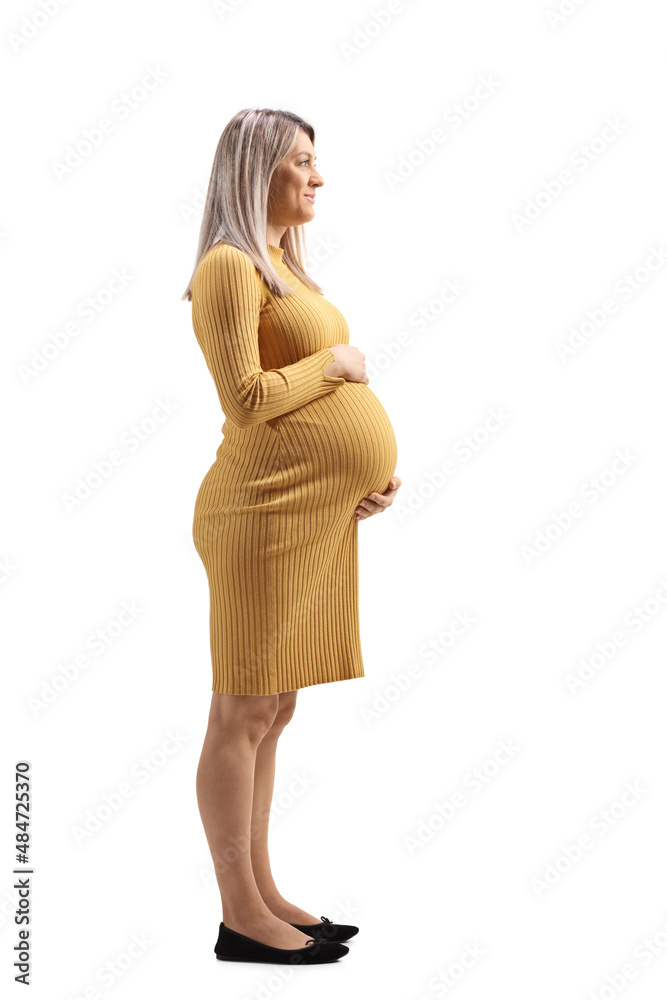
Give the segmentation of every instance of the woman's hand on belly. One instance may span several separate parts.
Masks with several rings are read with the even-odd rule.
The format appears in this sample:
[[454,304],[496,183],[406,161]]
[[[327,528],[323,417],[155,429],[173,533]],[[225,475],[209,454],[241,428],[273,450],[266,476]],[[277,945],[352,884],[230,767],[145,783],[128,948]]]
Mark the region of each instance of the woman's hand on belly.
[[393,476],[389,483],[387,490],[382,494],[373,492],[361,500],[355,511],[355,520],[365,519],[375,514],[385,510],[392,504],[396,493],[401,484],[400,478]]
[[365,356],[355,346],[343,344],[336,344],[330,347],[336,361],[331,362],[324,370],[324,374],[339,377],[343,377],[347,380],[358,382],[367,385],[369,381],[365,365]]

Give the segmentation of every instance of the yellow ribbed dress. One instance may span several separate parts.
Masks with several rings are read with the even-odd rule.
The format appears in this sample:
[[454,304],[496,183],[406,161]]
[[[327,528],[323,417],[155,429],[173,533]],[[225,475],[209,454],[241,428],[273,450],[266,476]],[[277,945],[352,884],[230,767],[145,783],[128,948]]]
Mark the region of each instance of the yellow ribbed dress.
[[192,532],[194,544],[207,572],[210,596],[210,642],[213,676],[212,692],[228,694],[272,694],[316,684],[365,676],[360,645],[356,505],[371,491],[385,492],[396,467],[397,443],[388,415],[370,386],[323,374],[334,358],[330,345],[349,342],[348,324],[335,306],[305,285],[283,261],[283,249],[269,245],[270,260],[296,294],[280,297],[271,292],[247,254],[219,241],[203,256],[192,285],[192,324],[216,388],[224,416],[223,440],[196,496]]

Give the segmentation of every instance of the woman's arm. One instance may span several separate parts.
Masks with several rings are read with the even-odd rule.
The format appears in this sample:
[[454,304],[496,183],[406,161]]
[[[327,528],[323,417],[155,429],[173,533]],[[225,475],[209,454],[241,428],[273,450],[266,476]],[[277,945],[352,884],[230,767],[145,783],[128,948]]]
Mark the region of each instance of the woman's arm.
[[232,423],[241,428],[246,428],[291,411],[345,383],[345,378],[324,375],[324,371],[336,358],[330,348],[324,348],[286,367],[265,371],[261,368],[258,344],[259,318],[262,300],[262,283],[252,262],[238,247],[222,246],[208,253],[203,259],[196,273],[192,291],[193,325],[215,383],[223,412]]

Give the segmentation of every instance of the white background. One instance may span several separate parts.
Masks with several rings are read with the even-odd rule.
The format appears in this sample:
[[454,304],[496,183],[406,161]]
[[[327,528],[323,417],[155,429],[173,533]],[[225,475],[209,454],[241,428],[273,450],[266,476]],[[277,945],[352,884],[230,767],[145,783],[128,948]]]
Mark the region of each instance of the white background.
[[[13,762],[32,763],[32,997],[292,997],[486,998],[505,994],[525,999],[662,998],[667,980],[664,674],[667,589],[664,349],[665,250],[664,39],[656,3],[586,2],[541,2],[274,3],[52,2],[51,16],[34,1],[4,4],[2,239],[4,333],[2,490],[3,786],[0,901],[3,980],[13,976]],[[228,119],[243,107],[287,108],[312,122],[323,187],[307,235],[313,275],[349,322],[350,338],[379,373],[370,380],[396,428],[402,488],[392,510],[359,524],[364,679],[304,689],[279,748],[271,858],[281,892],[298,906],[362,928],[336,965],[295,969],[216,962],[213,952],[221,911],[193,784],[211,696],[207,580],[190,535],[195,495],[219,444],[222,413],[181,296],[189,279],[215,146]],[[117,448],[125,460],[69,512],[64,498]],[[114,129],[59,178],[56,165],[106,116]],[[75,832],[125,782],[133,793],[81,842]],[[135,960],[124,960],[134,934],[150,942]],[[132,451],[126,434],[146,420],[142,444]],[[147,419],[161,399],[173,408],[162,423]],[[115,270],[129,276],[118,294],[105,293]],[[100,310],[90,323],[77,310],[89,296]],[[66,681],[62,670],[83,653],[89,660]],[[171,731],[183,741],[170,755],[159,750]],[[88,645],[98,628],[109,639],[101,654]],[[454,302],[442,302],[449,281],[464,289]],[[451,639],[456,614],[475,621]],[[140,610],[117,626],[124,602]],[[566,683],[594,659],[577,689]],[[494,762],[501,740],[516,749]],[[133,92],[131,113],[114,111]],[[141,91],[149,70],[162,79]]]

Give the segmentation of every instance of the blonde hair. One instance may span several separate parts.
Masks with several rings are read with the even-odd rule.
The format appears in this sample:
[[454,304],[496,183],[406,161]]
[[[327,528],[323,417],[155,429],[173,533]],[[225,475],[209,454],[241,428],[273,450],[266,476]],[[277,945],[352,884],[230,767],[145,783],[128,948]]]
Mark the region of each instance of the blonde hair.
[[[294,148],[300,131],[306,132],[313,144],[315,135],[313,127],[297,115],[287,111],[266,109],[242,109],[228,122],[219,139],[215,154],[204,208],[194,269],[182,300],[191,301],[192,284],[199,263],[210,248],[220,240],[243,251],[250,257],[272,292],[280,296],[293,294],[293,290],[279,275],[272,263],[267,248],[267,216],[269,188],[272,176],[280,163]],[[287,227],[281,241],[283,260],[304,283],[314,291],[321,294],[323,290],[306,273],[303,226]]]

